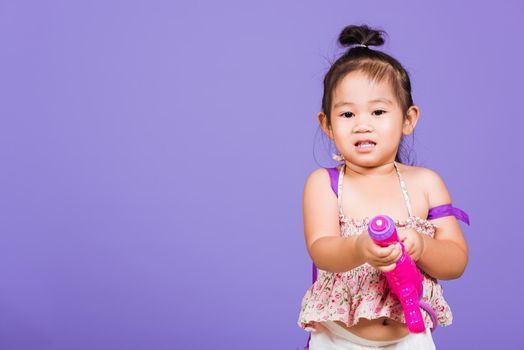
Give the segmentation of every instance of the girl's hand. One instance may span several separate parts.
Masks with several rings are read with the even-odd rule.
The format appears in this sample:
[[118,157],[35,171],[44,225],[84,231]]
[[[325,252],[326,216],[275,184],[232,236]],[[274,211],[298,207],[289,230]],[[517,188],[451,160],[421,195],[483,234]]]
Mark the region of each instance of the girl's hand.
[[358,236],[356,242],[356,246],[359,253],[367,263],[383,272],[388,272],[393,270],[396,266],[396,261],[402,256],[402,251],[399,243],[393,244],[387,247],[382,247],[378,245],[370,238],[368,234],[364,233]]
[[412,260],[416,263],[420,258],[423,255],[425,247],[423,238],[421,234],[412,228],[405,228],[397,231],[399,238],[403,243],[405,248],[406,253],[410,256]]

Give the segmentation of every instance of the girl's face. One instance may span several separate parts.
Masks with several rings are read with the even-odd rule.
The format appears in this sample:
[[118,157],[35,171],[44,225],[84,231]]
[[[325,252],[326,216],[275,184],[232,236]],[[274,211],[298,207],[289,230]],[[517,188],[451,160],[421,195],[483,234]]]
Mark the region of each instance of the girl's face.
[[[415,105],[410,107],[404,121],[402,111],[395,97],[390,84],[385,81],[379,83],[373,82],[360,72],[353,72],[346,75],[339,83],[333,92],[331,115],[331,130],[327,125],[327,121],[324,114],[320,112],[318,117],[324,131],[335,143],[338,149],[346,161],[362,167],[373,167],[393,162],[397,152],[402,134],[408,135],[412,132],[418,119],[418,109]],[[356,145],[361,140],[371,140],[375,145]]]

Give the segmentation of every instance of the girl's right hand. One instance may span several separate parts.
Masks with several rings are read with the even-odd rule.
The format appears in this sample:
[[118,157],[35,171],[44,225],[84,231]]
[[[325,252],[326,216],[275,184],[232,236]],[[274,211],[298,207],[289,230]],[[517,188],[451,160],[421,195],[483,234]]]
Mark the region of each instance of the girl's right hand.
[[386,247],[381,247],[374,242],[368,234],[363,233],[358,236],[356,242],[357,249],[365,261],[372,266],[383,272],[388,272],[393,270],[396,266],[396,261],[399,260],[402,255],[402,250],[399,242],[392,244]]

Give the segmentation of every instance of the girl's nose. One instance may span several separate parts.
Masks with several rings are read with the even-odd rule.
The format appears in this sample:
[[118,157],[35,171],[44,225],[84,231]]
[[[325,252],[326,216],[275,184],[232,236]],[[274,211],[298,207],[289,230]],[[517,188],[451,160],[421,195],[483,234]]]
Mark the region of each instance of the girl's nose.
[[371,120],[370,116],[366,115],[359,115],[361,116],[356,116],[355,119],[354,132],[367,132],[372,130]]

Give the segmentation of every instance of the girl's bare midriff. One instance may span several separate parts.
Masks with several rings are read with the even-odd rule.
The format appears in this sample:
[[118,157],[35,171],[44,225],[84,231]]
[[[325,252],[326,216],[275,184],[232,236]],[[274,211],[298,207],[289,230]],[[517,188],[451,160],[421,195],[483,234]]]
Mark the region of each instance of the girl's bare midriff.
[[363,318],[360,318],[358,323],[351,327],[347,327],[342,321],[334,321],[353,334],[366,339],[379,341],[384,340],[394,340],[402,338],[408,335],[409,331],[404,323],[401,323],[390,318],[384,317],[371,320]]

